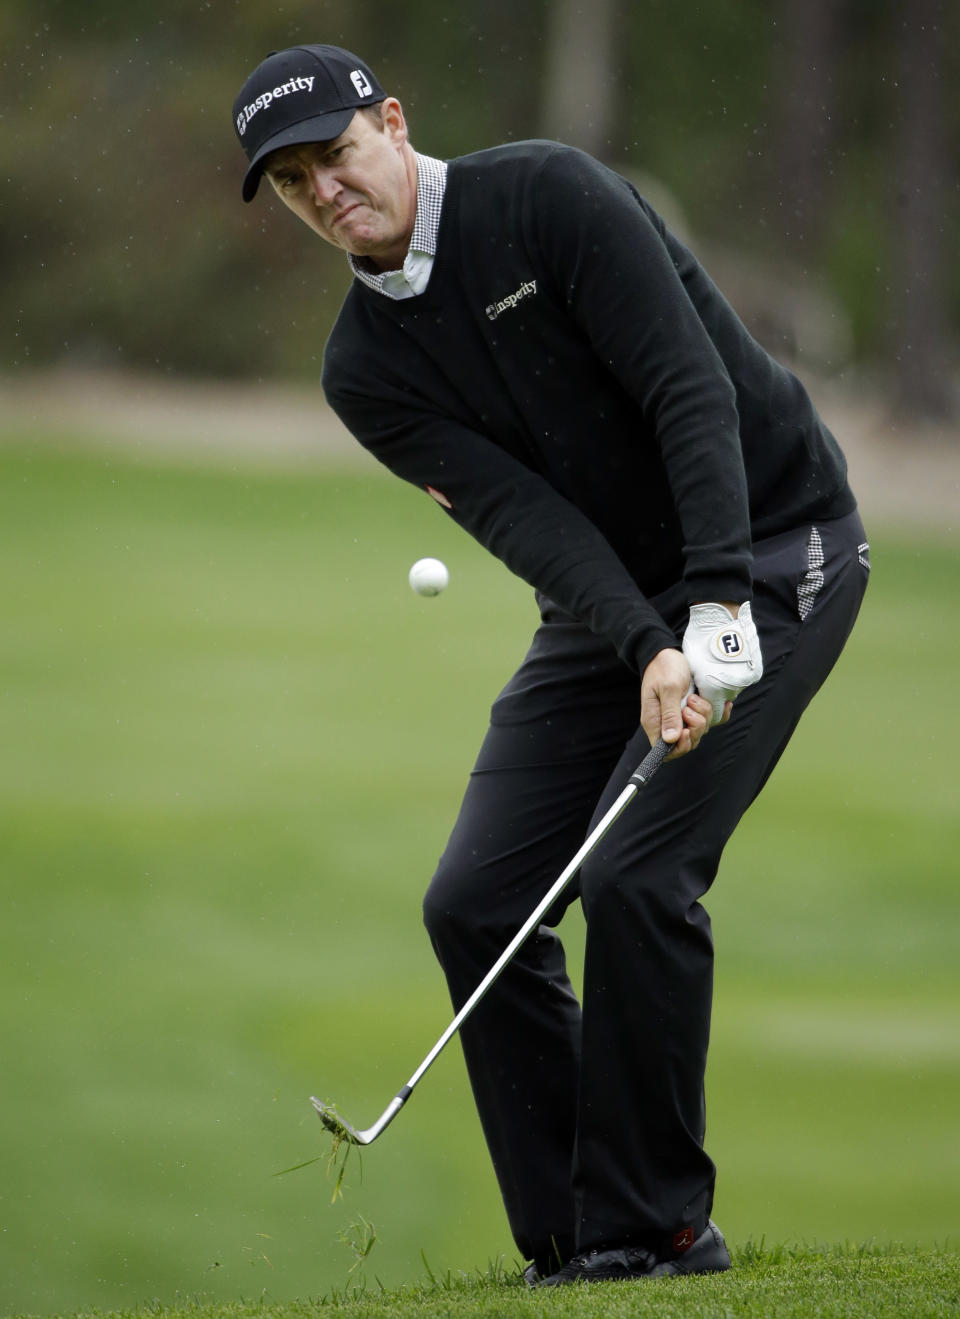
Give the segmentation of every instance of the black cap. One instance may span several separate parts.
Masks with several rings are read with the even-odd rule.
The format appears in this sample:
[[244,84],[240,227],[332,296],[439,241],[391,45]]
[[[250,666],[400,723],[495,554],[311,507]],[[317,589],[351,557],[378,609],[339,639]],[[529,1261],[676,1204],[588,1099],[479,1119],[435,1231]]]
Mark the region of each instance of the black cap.
[[272,53],[249,76],[234,104],[234,128],[250,162],[242,187],[243,201],[251,201],[258,188],[266,155],[279,148],[297,144],[332,140],[345,131],[357,110],[384,100],[386,95],[366,63],[344,49],[328,45],[303,45]]

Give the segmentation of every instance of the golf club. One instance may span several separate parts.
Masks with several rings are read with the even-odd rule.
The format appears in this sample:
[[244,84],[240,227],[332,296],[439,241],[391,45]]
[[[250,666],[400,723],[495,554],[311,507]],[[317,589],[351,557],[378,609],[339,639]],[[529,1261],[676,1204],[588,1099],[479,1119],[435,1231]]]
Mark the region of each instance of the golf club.
[[653,775],[673,748],[661,738],[651,749],[631,776],[625,787],[521,927],[407,1082],[394,1097],[379,1118],[367,1129],[358,1129],[344,1119],[333,1106],[311,1096],[311,1102],[326,1129],[340,1140],[359,1145],[369,1145],[386,1129],[403,1107],[417,1084],[462,1025],[561,893],[637,792]]

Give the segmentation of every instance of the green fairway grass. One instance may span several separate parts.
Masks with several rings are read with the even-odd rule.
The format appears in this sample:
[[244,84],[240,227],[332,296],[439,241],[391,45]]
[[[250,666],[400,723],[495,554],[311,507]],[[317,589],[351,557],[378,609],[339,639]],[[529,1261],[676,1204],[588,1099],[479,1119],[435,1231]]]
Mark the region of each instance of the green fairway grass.
[[[0,995],[0,1313],[47,1315],[196,1303],[195,1314],[258,1299],[275,1308],[357,1286],[396,1288],[423,1278],[423,1255],[437,1278],[516,1261],[454,1043],[385,1137],[348,1163],[341,1200],[323,1161],[276,1176],[331,1149],[307,1099],[314,1092],[364,1126],[376,1117],[450,1021],[450,1005],[420,922],[420,896],[445,841],[493,698],[522,655],[537,618],[530,591],[461,534],[425,496],[371,471],[206,471],[13,440],[0,450],[3,556]],[[944,1278],[954,1309],[788,1309],[723,1309],[720,1279],[694,1280],[699,1314],[956,1314],[960,1199],[960,999],[956,669],[958,545],[933,528],[912,538],[872,528],[874,575],[862,618],[843,659],[730,848],[709,903],[718,947],[714,1040],[708,1079],[709,1148],[720,1168],[715,1216],[735,1249],[751,1242],[901,1243],[938,1252],[913,1275]],[[789,1267],[816,1273],[820,1302],[895,1282],[887,1255],[828,1254]],[[446,560],[452,584],[439,599],[419,599],[406,584],[409,564],[427,554]],[[341,1238],[362,1216],[377,1238],[362,1268]],[[564,1313],[560,1299],[515,1292],[510,1314]],[[470,1313],[507,1313],[482,1288]],[[563,925],[576,963],[580,917],[572,911]],[[745,1255],[742,1287],[762,1285]]]
[[344,1319],[522,1319],[622,1319],[638,1315],[656,1319],[951,1319],[960,1304],[960,1255],[930,1248],[851,1246],[777,1248],[772,1250],[749,1243],[733,1254],[733,1271],[718,1275],[634,1282],[595,1284],[588,1287],[528,1290],[518,1269],[507,1270],[500,1261],[472,1274],[429,1274],[422,1281],[394,1289],[358,1282],[316,1298],[278,1303],[263,1298],[252,1302],[216,1303],[195,1299],[170,1308],[155,1304],[117,1311],[82,1311],[83,1319],[255,1319],[268,1313],[272,1319],[309,1319],[329,1315]]

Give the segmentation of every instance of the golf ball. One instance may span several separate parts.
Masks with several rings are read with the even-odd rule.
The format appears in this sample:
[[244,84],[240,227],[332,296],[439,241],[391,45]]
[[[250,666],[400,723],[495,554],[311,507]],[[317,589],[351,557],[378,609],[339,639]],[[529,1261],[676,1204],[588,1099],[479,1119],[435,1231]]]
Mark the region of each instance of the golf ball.
[[445,589],[449,581],[449,573],[444,563],[438,559],[429,557],[421,559],[414,563],[409,572],[409,583],[414,592],[422,596],[436,596]]

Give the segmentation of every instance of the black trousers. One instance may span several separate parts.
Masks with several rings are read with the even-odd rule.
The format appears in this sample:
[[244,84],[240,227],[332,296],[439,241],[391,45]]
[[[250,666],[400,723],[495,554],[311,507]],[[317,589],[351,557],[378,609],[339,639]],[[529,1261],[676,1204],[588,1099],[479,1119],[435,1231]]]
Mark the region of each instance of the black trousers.
[[[665,767],[635,799],[465,1025],[462,1042],[471,1083],[517,1247],[542,1266],[592,1246],[630,1242],[669,1250],[678,1233],[703,1230],[712,1202],[716,1169],[705,1151],[704,1077],[710,1024],[713,950],[709,918],[700,901],[713,882],[726,841],[777,762],[802,713],[839,656],[858,612],[869,572],[864,530],[856,513],[837,521],[802,527],[754,545],[754,611],[763,653],[765,677],[736,700],[730,724],[711,730],[695,752]],[[425,921],[457,1008],[462,1004],[624,785],[649,745],[639,723],[639,683],[606,642],[543,599],[542,621],[523,664],[497,700],[456,824],[425,898]],[[578,896],[587,922],[582,1005],[567,978],[562,945],[551,928]],[[668,594],[653,601],[681,636],[686,608]]]

